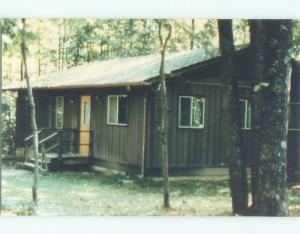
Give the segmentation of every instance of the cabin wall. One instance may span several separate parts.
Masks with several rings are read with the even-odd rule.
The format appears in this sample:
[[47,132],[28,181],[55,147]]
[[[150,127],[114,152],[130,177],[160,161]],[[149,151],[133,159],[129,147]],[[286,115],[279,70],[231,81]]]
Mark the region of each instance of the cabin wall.
[[[130,92],[130,93],[107,91],[102,90],[92,97],[91,128],[93,130],[94,138],[94,159],[102,161],[110,161],[108,162],[138,167],[141,167],[144,153],[145,120],[144,115],[145,109],[145,97],[144,93],[140,93]],[[119,94],[128,94],[128,126],[112,125],[107,124],[107,95],[116,95]]]
[[[52,128],[51,123],[52,108],[51,107],[51,99],[57,96],[64,96],[64,119],[63,128],[78,129],[79,103],[79,95],[75,93],[66,92],[60,91],[34,91],[34,99],[36,107],[36,117],[37,125],[38,129],[43,128]],[[16,147],[24,147],[24,138],[30,134],[31,134],[30,112],[26,89],[18,92],[16,112]]]
[[43,127],[48,128],[55,128],[51,125],[52,111],[52,107],[51,100],[57,96],[64,96],[64,104],[63,127],[65,129],[78,129],[79,114],[79,110],[80,106],[79,100],[80,94],[66,91],[36,91],[34,94],[36,105],[36,114],[38,129]]
[[[91,95],[91,129],[93,133],[94,148],[93,149],[94,162],[108,162],[128,166],[132,166],[141,169],[146,150],[145,146],[146,136],[146,119],[145,115],[146,111],[146,89],[139,89],[131,91],[126,88],[102,89],[70,90],[41,90],[33,92],[36,104],[36,115],[38,128],[44,127],[51,128],[51,99],[56,96],[64,96],[64,121],[63,128],[68,129],[78,129],[80,117],[80,95]],[[128,126],[107,125],[107,95],[117,95],[128,94]],[[29,106],[26,97],[26,92],[21,92],[18,99],[17,116],[17,138],[20,146],[24,147],[24,137],[31,133],[29,114]]]
[[[168,144],[169,150],[169,169],[193,168],[222,167],[228,165],[228,159],[224,158],[224,150],[222,146],[222,114],[221,103],[222,99],[220,86],[218,82],[207,82],[214,79],[200,80],[193,79],[187,82],[178,82],[168,83],[167,87],[167,91],[169,107],[169,140]],[[179,128],[179,96],[194,96],[205,97],[205,121],[204,128],[199,129],[185,128]],[[147,159],[147,169],[155,169],[161,167],[161,158],[159,150],[159,139],[157,129],[159,125],[159,115],[160,111],[158,107],[158,100],[154,95],[150,102],[152,108],[151,115],[150,148]],[[241,130],[242,140],[242,149],[243,155],[248,161],[251,151],[251,130]],[[248,88],[240,88],[240,98],[250,98],[250,93]]]

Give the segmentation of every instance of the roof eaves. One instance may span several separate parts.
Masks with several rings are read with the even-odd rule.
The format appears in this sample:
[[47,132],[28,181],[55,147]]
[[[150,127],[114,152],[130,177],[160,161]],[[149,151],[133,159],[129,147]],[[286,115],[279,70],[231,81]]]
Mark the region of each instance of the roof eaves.
[[[151,84],[148,82],[143,81],[141,82],[132,82],[109,84],[104,84],[86,85],[75,85],[55,86],[50,87],[48,86],[34,87],[31,89],[36,90],[41,90],[45,89],[49,90],[66,89],[70,89],[89,88],[99,88],[118,87],[137,86],[147,86]],[[2,89],[5,91],[13,91],[24,90],[28,88],[26,87],[17,87],[19,88],[14,88]]]

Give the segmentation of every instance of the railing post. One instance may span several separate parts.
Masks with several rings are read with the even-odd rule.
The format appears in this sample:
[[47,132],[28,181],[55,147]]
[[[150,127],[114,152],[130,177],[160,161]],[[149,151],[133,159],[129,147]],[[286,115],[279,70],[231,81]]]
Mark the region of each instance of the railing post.
[[58,153],[59,166],[61,169],[62,163],[62,135],[60,131],[58,131],[58,150],[59,148]]
[[25,144],[24,160],[26,162],[28,162],[29,156],[29,148],[27,144]]
[[93,158],[94,148],[93,149],[94,145],[94,135],[92,129],[90,132],[90,158]]
[[74,136],[74,153],[79,153],[80,149],[79,143],[80,141],[80,131],[79,131],[76,129],[73,130]]
[[41,151],[42,153],[42,163],[41,167],[47,171],[48,170],[48,166],[46,160],[46,151],[43,143],[42,145]]

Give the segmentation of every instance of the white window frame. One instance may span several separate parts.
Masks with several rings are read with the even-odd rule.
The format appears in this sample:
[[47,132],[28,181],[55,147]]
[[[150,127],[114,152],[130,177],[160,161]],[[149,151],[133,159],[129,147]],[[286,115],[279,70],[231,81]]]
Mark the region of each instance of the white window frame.
[[[205,97],[189,96],[185,96],[181,95],[183,96],[179,96],[178,107],[179,105],[178,114],[178,126],[179,128],[196,129],[203,129],[205,125]],[[193,105],[193,98],[200,98],[202,100],[203,104],[203,108],[202,121],[204,123],[199,126],[185,126],[181,125],[181,98],[188,98],[192,99],[192,103]],[[191,124],[192,124],[193,111],[192,110],[192,104],[191,106],[190,112]]]
[[[251,104],[248,99],[244,99],[246,98],[242,99],[239,99],[240,102],[243,102],[244,113],[245,113],[243,120],[242,127],[241,129],[244,130],[251,130],[252,124],[252,118],[251,114],[252,109]],[[249,116],[250,121],[250,125],[251,126],[247,127],[247,118]],[[250,105],[250,110],[249,112],[251,113],[248,113],[248,105]]]
[[[128,95],[108,95],[107,98],[107,125],[125,126],[128,126],[128,115],[127,118],[127,122],[126,124],[122,123],[119,123],[119,97],[127,97],[127,102],[128,100]],[[109,122],[110,104],[109,106],[110,101],[109,101],[111,97],[117,97],[117,123],[113,123]],[[127,109],[127,114],[129,114],[128,111]],[[127,107],[128,109],[128,104]]]

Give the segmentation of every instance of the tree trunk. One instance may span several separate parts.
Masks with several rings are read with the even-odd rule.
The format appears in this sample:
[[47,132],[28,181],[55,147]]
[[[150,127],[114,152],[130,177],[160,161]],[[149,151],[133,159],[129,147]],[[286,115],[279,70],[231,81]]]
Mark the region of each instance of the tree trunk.
[[300,100],[300,62],[293,60],[291,64],[292,70],[291,74],[290,93],[290,98],[289,121],[288,141],[287,156],[287,178],[288,184],[299,184],[300,182],[300,135],[300,104],[299,106]]
[[110,57],[110,36],[108,36],[107,45],[107,59],[111,58]]
[[229,161],[230,186],[231,192],[233,213],[238,214],[244,214],[248,206],[248,197],[247,180],[245,164],[244,160],[241,154],[241,143],[240,141],[241,137],[240,122],[241,120],[239,112],[239,106],[237,80],[234,74],[234,45],[232,27],[232,20],[218,20],[220,50],[222,55],[221,60],[221,78],[223,85],[223,101],[222,105],[223,111],[223,143],[225,150],[225,156]]
[[190,38],[191,36],[190,41],[190,49],[193,50],[194,48],[194,44],[195,30],[195,19],[192,19],[191,24],[191,34]]
[[62,58],[62,48],[61,43],[62,45],[61,40],[62,42],[61,29],[61,24],[59,24],[59,29],[58,36],[59,34],[58,41],[58,70],[61,70],[61,65],[62,63],[61,64]]
[[2,152],[3,154],[2,145],[2,20],[0,20],[0,216],[2,212]]
[[79,45],[80,47],[79,42],[77,42],[76,47],[75,61],[74,65],[77,66],[79,62],[79,52],[80,49]]
[[63,30],[62,45],[62,56],[61,69],[63,70],[65,68],[65,64],[67,64],[66,51],[66,44],[65,46],[66,42],[66,19],[63,19]]
[[264,78],[262,83],[253,88],[255,92],[259,92],[260,100],[258,103],[260,112],[259,114],[261,123],[260,127],[259,158],[258,181],[256,195],[256,206],[259,215],[276,216],[286,216],[288,212],[286,164],[287,146],[288,106],[288,86],[290,79],[290,59],[289,57],[292,44],[292,24],[291,20],[263,20],[262,25],[266,39],[264,46]]
[[34,174],[34,178],[32,190],[33,200],[33,201],[37,206],[38,199],[37,195],[38,185],[39,176],[38,159],[38,134],[36,121],[35,106],[32,90],[30,83],[30,79],[28,73],[27,63],[26,54],[26,50],[27,50],[25,42],[25,36],[26,30],[25,32],[26,23],[25,19],[22,19],[23,28],[22,30],[22,34],[21,49],[23,61],[24,62],[25,78],[26,79],[28,95],[30,108],[31,118],[31,124],[33,135],[34,156],[35,161]]
[[41,53],[40,48],[41,46],[39,41],[38,45],[39,49],[38,50],[38,76],[42,75],[41,74]]
[[24,67],[23,63],[22,54],[21,54],[20,69],[20,80],[23,81],[24,77],[24,73],[23,69]]
[[[251,209],[253,209],[254,214],[256,213],[257,195],[258,177],[259,157],[261,137],[261,112],[260,108],[263,108],[260,103],[261,97],[259,96],[261,92],[255,92],[253,88],[252,97],[252,109],[253,107],[252,116],[252,145],[251,166],[251,186],[252,202]],[[253,74],[252,73],[253,81],[253,87],[259,87],[259,84],[263,82],[264,57],[263,55],[264,51],[265,39],[265,35],[263,29],[261,20],[249,20],[250,32],[250,45],[252,60],[252,65],[251,63]]]
[[169,184],[168,163],[168,109],[167,96],[164,67],[165,61],[165,52],[166,46],[171,36],[171,32],[172,30],[171,25],[168,25],[168,31],[169,29],[168,35],[164,42],[162,35],[162,21],[158,21],[159,33],[160,48],[161,58],[160,70],[159,83],[159,99],[161,111],[160,125],[159,130],[160,144],[160,150],[162,158],[162,168],[163,182],[164,204],[165,209],[170,207],[169,194]]

